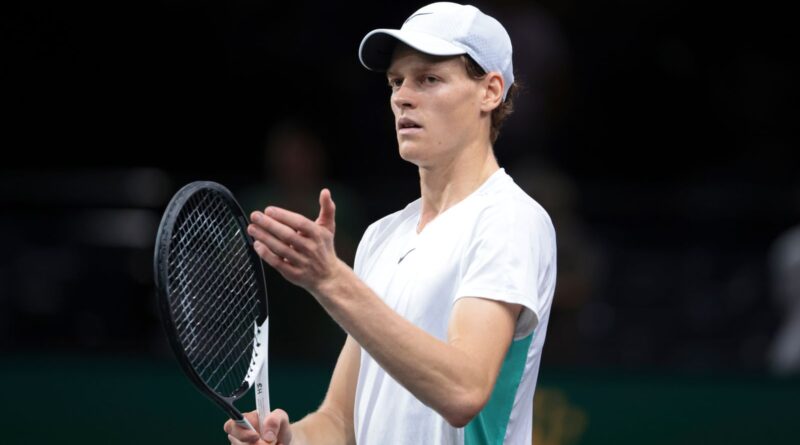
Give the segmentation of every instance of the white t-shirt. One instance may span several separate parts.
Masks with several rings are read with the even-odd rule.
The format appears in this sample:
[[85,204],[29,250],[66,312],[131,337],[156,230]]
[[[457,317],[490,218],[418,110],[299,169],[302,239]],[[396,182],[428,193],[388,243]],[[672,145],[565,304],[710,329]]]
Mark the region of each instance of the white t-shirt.
[[[524,306],[515,328],[514,339],[502,367],[490,400],[478,416],[464,428],[454,428],[436,412],[422,403],[381,368],[363,348],[355,401],[354,425],[357,444],[361,445],[446,444],[462,445],[479,444],[530,444],[532,431],[532,403],[555,284],[556,270],[556,246],[554,229],[546,211],[515,184],[510,176],[501,168],[474,192],[429,222],[419,234],[415,231],[420,218],[421,199],[414,201],[405,208],[374,223],[365,232],[357,251],[354,268],[357,275],[397,313],[437,338],[446,341],[448,324],[454,302],[463,297],[479,297],[519,304]],[[491,329],[491,326],[481,326],[477,329]]]

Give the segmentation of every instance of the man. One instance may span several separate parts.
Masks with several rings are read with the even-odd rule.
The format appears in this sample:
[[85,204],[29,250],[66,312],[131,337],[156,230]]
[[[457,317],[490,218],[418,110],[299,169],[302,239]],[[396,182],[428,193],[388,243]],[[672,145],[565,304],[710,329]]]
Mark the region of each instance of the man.
[[[273,207],[252,214],[249,230],[259,255],[288,280],[307,289],[348,335],[320,409],[293,424],[283,410],[274,410],[260,427],[260,436],[229,421],[224,425],[231,443],[326,444],[527,444],[531,443],[532,401],[555,283],[555,235],[548,214],[498,166],[492,147],[499,125],[510,104],[504,104],[513,83],[510,39],[501,24],[473,7],[436,2],[415,12],[399,30],[374,30],[361,42],[360,59],[368,69],[387,72],[400,156],[419,167],[421,198],[370,226],[360,241],[353,270],[337,258],[333,248],[335,206],[328,189],[321,190],[319,217],[313,222],[293,212]],[[250,423],[257,424],[257,413],[247,413]]]

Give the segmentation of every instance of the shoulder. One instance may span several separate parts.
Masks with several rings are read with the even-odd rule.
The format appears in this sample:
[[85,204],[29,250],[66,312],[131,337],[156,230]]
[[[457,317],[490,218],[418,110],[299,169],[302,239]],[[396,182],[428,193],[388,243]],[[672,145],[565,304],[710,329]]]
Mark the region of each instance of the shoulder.
[[373,244],[388,237],[411,218],[415,217],[418,213],[420,204],[420,198],[408,204],[405,208],[404,208],[381,218],[370,224],[366,230],[362,239],[362,243]]
[[476,204],[477,226],[482,228],[516,232],[523,231],[533,231],[547,236],[554,235],[553,223],[548,213],[537,201],[518,186],[509,175],[500,170],[497,178],[487,187],[481,189]]

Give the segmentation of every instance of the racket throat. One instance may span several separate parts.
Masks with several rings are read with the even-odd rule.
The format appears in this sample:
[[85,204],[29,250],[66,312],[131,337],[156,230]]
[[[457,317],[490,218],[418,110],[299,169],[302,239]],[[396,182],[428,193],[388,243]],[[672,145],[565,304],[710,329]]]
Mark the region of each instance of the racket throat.
[[256,406],[259,414],[259,418],[262,423],[270,412],[268,372],[268,336],[269,317],[266,317],[263,323],[255,328],[254,359],[258,369],[254,369],[255,373],[255,381],[252,383],[255,388]]

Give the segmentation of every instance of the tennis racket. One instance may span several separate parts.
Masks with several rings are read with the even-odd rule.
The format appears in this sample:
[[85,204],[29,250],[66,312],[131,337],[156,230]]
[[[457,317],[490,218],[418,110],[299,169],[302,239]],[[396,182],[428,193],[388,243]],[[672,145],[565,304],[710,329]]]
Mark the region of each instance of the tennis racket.
[[256,387],[256,403],[261,423],[269,412],[268,360],[268,314],[266,284],[261,260],[253,249],[253,241],[246,233],[248,220],[231,192],[220,184],[206,181],[197,181],[186,185],[173,196],[164,213],[157,234],[154,259],[154,271],[162,321],[172,348],[183,370],[199,390],[215,402],[237,423],[257,431],[234,405],[252,386]]

